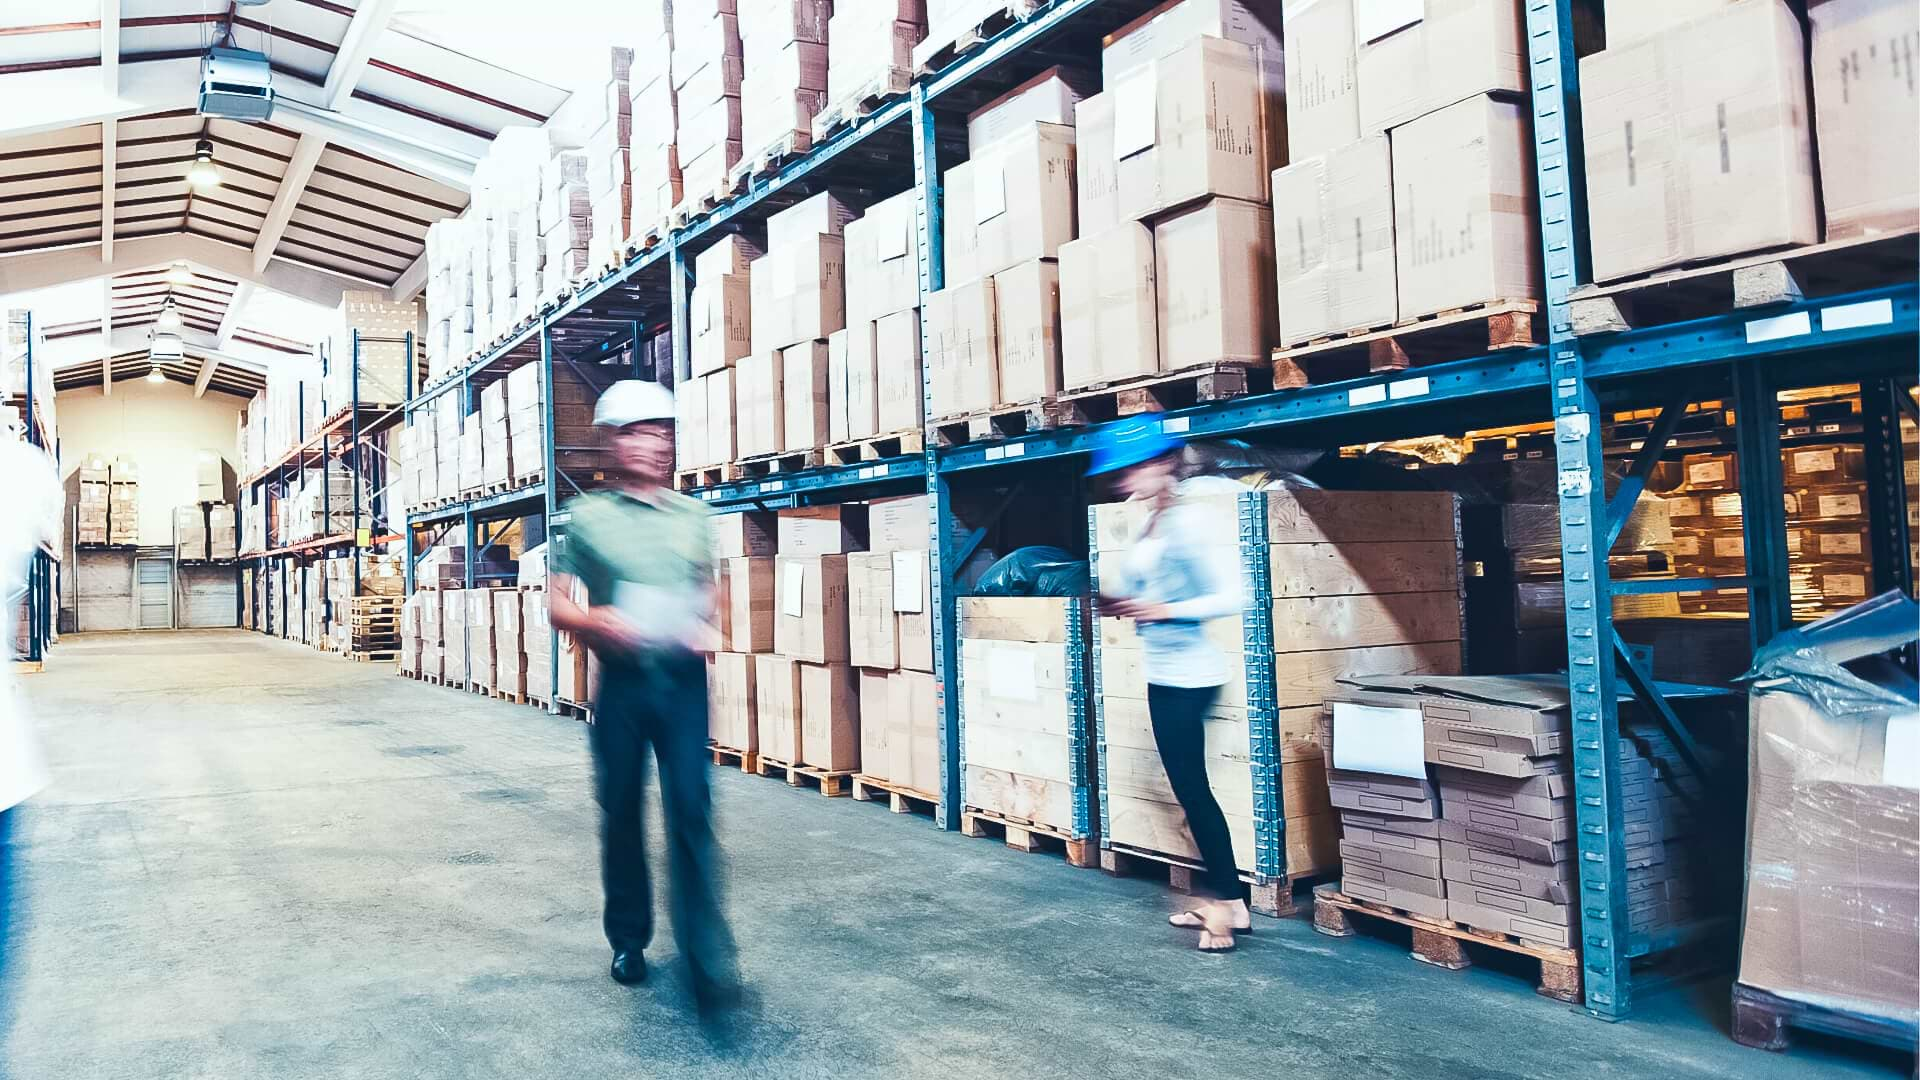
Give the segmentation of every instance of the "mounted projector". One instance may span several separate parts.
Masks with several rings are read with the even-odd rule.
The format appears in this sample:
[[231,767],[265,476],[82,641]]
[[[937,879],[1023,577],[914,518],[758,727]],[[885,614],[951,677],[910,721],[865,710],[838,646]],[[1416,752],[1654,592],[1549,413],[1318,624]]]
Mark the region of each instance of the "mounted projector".
[[275,98],[269,61],[264,54],[256,51],[217,46],[210,49],[203,60],[198,112],[202,115],[245,122],[261,122],[271,117]]

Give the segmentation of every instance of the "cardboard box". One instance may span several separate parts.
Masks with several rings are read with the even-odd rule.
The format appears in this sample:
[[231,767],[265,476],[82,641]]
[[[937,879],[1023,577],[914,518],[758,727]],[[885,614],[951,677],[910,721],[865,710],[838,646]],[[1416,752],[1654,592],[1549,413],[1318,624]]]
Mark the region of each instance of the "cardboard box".
[[1358,44],[1359,120],[1362,132],[1382,132],[1464,100],[1496,91],[1524,92],[1528,87],[1528,60],[1520,0],[1424,0],[1420,3],[1355,4],[1354,36]]
[[756,751],[760,749],[756,685],[757,657],[737,653],[723,652],[712,655],[710,674],[713,720],[710,726],[715,740],[720,746],[741,751]]
[[775,560],[769,556],[723,558],[719,562],[715,572],[721,575],[725,606],[722,622],[724,649],[735,652],[758,653],[774,651],[775,643],[776,610],[775,585]]
[[1351,896],[1433,918],[1447,918],[1448,901],[1425,893],[1397,888],[1366,878],[1356,878],[1342,873],[1341,890]]
[[1657,35],[1695,20],[1721,13],[1738,0],[1681,0],[1652,4],[1637,0],[1606,0],[1604,7],[1606,41],[1610,48]]
[[934,667],[932,626],[931,571],[929,554],[925,551],[897,551],[892,552],[894,572],[892,578],[893,607],[898,617],[898,664],[903,669],[920,672],[932,672]]
[[839,189],[828,189],[770,215],[767,221],[768,249],[800,244],[822,235],[841,237],[847,224],[857,217],[854,195]]
[[892,672],[861,669],[857,675],[859,711],[865,721],[860,726],[860,771],[863,776],[882,781],[890,780],[889,736],[895,725],[892,715]]
[[993,278],[984,278],[930,293],[925,300],[925,340],[934,353],[926,358],[927,376],[932,380],[931,406],[936,416],[945,417],[991,408],[997,404],[999,373],[996,302]]
[[1244,3],[1240,0],[1168,0],[1113,32],[1102,43],[1102,86],[1110,90],[1124,74],[1158,62],[1198,38],[1207,37],[1240,43],[1258,52],[1267,71],[1266,80],[1277,94],[1286,83],[1282,69],[1283,45],[1275,3]]
[[[1391,147],[1385,135],[1371,135],[1314,157],[1302,158],[1272,174],[1275,238],[1279,343],[1291,345],[1357,328],[1391,326],[1398,318]],[[1328,6],[1328,0],[1317,0],[1315,8]]]
[[1058,392],[1061,387],[1061,363],[1059,343],[1059,265],[1052,260],[1034,259],[1003,270],[992,277],[996,308],[998,368],[997,405],[1035,401]]
[[[1285,46],[1287,161],[1297,163],[1351,143],[1361,136],[1357,71],[1358,54],[1354,37],[1354,14],[1351,0],[1288,0],[1284,5],[1283,29]],[[1290,208],[1275,194],[1274,206],[1284,211]]]
[[[1485,932],[1509,934],[1524,941],[1561,947],[1572,947],[1577,933],[1573,926],[1532,917],[1524,912],[1503,907],[1494,907],[1450,897],[1445,904],[1444,917]],[[1462,889],[1478,900],[1504,897],[1530,904],[1543,904],[1547,902],[1466,886]]]
[[1540,294],[1540,255],[1530,124],[1523,105],[1479,96],[1412,121],[1392,133],[1396,262],[1399,317],[1405,319],[1478,302],[1537,298]]
[[860,704],[856,669],[844,663],[814,664],[799,664],[801,703],[800,761],[807,765],[832,771],[852,771],[859,767],[860,741]]
[[1535,817],[1485,804],[1462,800],[1448,801],[1444,789],[1441,796],[1442,820],[1458,823],[1472,830],[1497,833],[1552,842],[1571,840],[1573,833],[1573,808],[1570,801],[1562,800],[1554,804],[1555,817]]
[[1154,227],[1156,317],[1162,368],[1172,370],[1221,361],[1264,362],[1277,335],[1272,217],[1266,205],[1217,197],[1159,221]]
[[884,316],[919,306],[919,243],[914,189],[870,205],[863,216],[844,226],[848,322],[876,320]]
[[707,465],[731,461],[742,455],[739,445],[735,387],[739,377],[734,369],[723,369],[688,383],[698,383],[700,396],[704,399],[706,422],[703,447]]
[[1363,865],[1403,874],[1420,881],[1432,881],[1436,883],[1430,895],[1445,896],[1444,889],[1437,884],[1442,877],[1442,861],[1439,855],[1437,842],[1432,842],[1436,853],[1430,855],[1402,847],[1377,845],[1355,837],[1349,832],[1339,843],[1340,858],[1350,868],[1347,872],[1363,880],[1379,880],[1359,871],[1358,867]]
[[776,557],[774,592],[776,606],[774,647],[780,654],[812,663],[846,663],[849,657],[849,623],[846,555],[808,556],[781,555]]
[[801,712],[800,663],[784,656],[759,654],[752,657],[754,669],[754,692],[759,751],[763,757],[786,764],[796,763],[799,759]]
[[880,317],[873,325],[877,399],[876,406],[878,432],[887,433],[919,429],[924,422],[925,403],[923,383],[921,314],[916,308]]
[[[1567,840],[1549,840],[1518,834],[1476,828],[1442,817],[1440,824],[1440,834],[1443,844],[1448,841],[1492,853],[1508,855],[1523,861],[1549,864],[1566,862],[1574,856],[1573,843]],[[1644,843],[1658,839],[1647,830],[1629,828],[1631,842]]]
[[877,430],[877,391],[873,339],[874,322],[856,320],[846,329],[829,336],[827,341],[828,359],[829,435],[832,443],[841,443],[874,435]]
[[1072,241],[1061,248],[1060,280],[1062,377],[1065,388],[1073,389],[1155,372],[1160,370],[1156,268],[1153,231],[1147,226],[1129,220],[1107,231]]
[[774,512],[747,510],[715,514],[710,518],[715,538],[715,557],[723,559],[756,556],[770,556],[777,553],[777,519]]
[[1920,141],[1888,134],[1920,131],[1920,95],[1916,91],[1910,59],[1920,38],[1920,10],[1906,0],[1830,0],[1809,7],[1814,119],[1817,133],[1821,197],[1829,240],[1910,230],[1920,225]]
[[1057,257],[1058,248],[1075,236],[1074,197],[1075,129],[1058,124],[1034,123],[984,148],[975,148],[973,157],[945,172],[943,239],[946,280],[950,286],[965,284],[1031,259]]
[[1439,876],[1438,860],[1433,860],[1434,874],[1426,876],[1391,867],[1379,862],[1348,858],[1348,844],[1343,841],[1341,845],[1343,889],[1354,883],[1369,883],[1377,887],[1444,900],[1448,895],[1447,881]]
[[888,716],[889,779],[936,798],[945,788],[940,763],[940,747],[944,725],[936,698],[938,686],[933,675],[916,671],[899,671],[891,675],[892,703]]
[[828,347],[826,341],[811,341],[780,349],[784,403],[783,444],[785,450],[794,451],[823,446],[829,441]]
[[1268,152],[1272,133],[1265,124],[1268,97],[1262,85],[1263,71],[1251,47],[1215,38],[1198,38],[1107,85],[1113,100],[1118,214],[1123,219],[1146,221],[1168,210],[1215,195],[1264,204],[1269,196],[1270,162],[1279,160],[1283,151]]
[[930,534],[930,519],[928,498],[924,495],[909,495],[873,499],[868,504],[868,551],[880,553],[908,550],[926,550]]
[[1044,71],[969,114],[967,121],[968,146],[977,149],[986,147],[1034,122],[1071,126],[1075,124],[1075,108],[1097,82],[1092,73],[1057,65]]
[[899,620],[893,605],[893,553],[854,553],[846,556],[849,617],[849,663],[861,668],[892,669],[899,665]]
[[747,355],[751,349],[750,278],[745,273],[736,275],[720,275],[694,284],[689,299],[690,330],[689,349],[693,374],[703,375],[732,366],[736,360]]
[[1348,837],[1359,836],[1375,843],[1403,845],[1412,850],[1429,853],[1439,849],[1425,847],[1426,842],[1439,843],[1440,831],[1439,819],[1417,819],[1344,809],[1339,814],[1343,831]]
[[785,410],[783,357],[779,351],[756,351],[737,361],[733,369],[737,406],[734,436],[739,458],[778,453],[786,446],[784,430]]
[[[1754,0],[1728,7],[1723,14],[1584,58],[1581,62],[1582,102],[1593,266],[1596,280],[1605,281],[1663,267],[1818,239],[1803,43],[1797,20],[1778,0]],[[1739,62],[1699,64],[1701,56],[1738,56]]]
[[1443,805],[1450,809],[1457,807],[1481,806],[1502,812],[1544,819],[1571,817],[1573,788],[1572,779],[1563,766],[1561,771],[1517,779],[1492,776],[1443,766],[1435,770]]
[[869,528],[867,508],[864,504],[850,503],[780,510],[777,516],[777,552],[784,556],[807,556],[843,554],[866,549]]
[[1117,161],[1114,152],[1115,125],[1112,94],[1102,93],[1083,98],[1075,107],[1076,145],[1075,159],[1077,236],[1084,237],[1101,233],[1116,227],[1122,220],[1119,210]]
[[1438,796],[1430,782],[1381,774],[1352,772],[1328,768],[1327,775],[1330,800],[1333,807],[1344,810],[1358,810],[1378,815],[1432,820],[1440,814]]
[[845,327],[844,238],[838,235],[819,234],[794,238],[783,245],[774,246],[752,266],[750,295],[752,351],[756,353],[819,339]]

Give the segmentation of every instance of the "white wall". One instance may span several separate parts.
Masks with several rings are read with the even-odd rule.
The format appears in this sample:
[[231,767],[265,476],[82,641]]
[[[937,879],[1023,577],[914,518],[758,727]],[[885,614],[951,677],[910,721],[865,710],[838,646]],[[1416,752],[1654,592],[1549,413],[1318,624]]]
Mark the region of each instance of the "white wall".
[[160,546],[172,543],[171,513],[176,506],[197,502],[196,453],[203,449],[218,451],[231,468],[238,465],[238,419],[243,399],[212,391],[197,400],[189,386],[173,381],[157,384],[137,379],[115,382],[111,396],[104,396],[98,386],[62,391],[57,395],[58,431],[63,479],[70,477],[86,454],[98,454],[110,461],[121,455],[135,460],[140,472],[140,543]]

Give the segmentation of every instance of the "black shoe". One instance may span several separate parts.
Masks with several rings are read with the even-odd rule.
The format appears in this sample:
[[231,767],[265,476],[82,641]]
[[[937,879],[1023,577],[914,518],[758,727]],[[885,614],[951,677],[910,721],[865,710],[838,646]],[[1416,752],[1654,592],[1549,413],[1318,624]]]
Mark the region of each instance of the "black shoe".
[[617,983],[630,986],[646,982],[647,970],[643,954],[638,950],[615,950],[610,967],[610,976]]

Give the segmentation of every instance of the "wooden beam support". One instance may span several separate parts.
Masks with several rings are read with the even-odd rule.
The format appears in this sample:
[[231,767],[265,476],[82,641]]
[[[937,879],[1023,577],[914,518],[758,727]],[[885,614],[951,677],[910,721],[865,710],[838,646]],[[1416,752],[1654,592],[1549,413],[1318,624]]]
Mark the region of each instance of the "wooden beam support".
[[219,365],[218,358],[211,354],[203,354],[200,358],[199,369],[193,384],[193,391],[196,398],[204,397],[209,381]]

